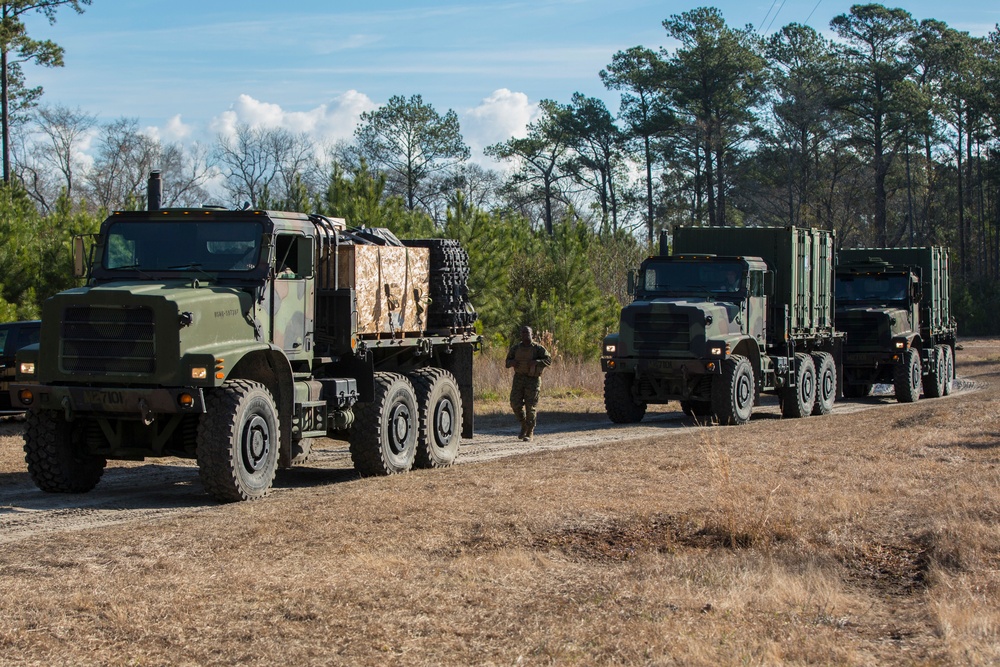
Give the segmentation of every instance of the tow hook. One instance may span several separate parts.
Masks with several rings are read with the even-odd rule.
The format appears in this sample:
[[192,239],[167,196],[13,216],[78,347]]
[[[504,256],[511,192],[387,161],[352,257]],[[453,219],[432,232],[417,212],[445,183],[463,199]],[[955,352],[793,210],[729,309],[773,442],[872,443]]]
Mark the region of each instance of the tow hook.
[[66,422],[72,422],[74,419],[74,412],[72,406],[71,401],[69,396],[64,396],[61,402],[61,406],[62,406],[64,410],[65,418]]
[[145,399],[139,399],[139,406],[143,423],[146,426],[150,426],[155,419]]

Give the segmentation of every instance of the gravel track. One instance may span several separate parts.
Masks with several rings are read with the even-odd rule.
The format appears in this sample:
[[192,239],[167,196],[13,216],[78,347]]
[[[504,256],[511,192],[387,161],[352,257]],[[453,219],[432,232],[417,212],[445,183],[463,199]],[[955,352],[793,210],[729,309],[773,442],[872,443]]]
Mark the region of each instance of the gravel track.
[[[142,525],[172,516],[192,514],[219,506],[203,489],[194,460],[164,459],[139,464],[111,462],[96,490],[83,494],[49,494],[36,489],[25,470],[0,474],[0,545],[34,537],[128,523]],[[518,427],[510,415],[494,415],[478,418],[476,439],[462,441],[458,464],[484,463],[506,457],[654,437],[665,438],[692,428],[707,428],[681,414],[677,405],[653,406],[641,424],[613,425],[603,413],[546,412],[544,402],[533,442],[522,442],[516,438]],[[284,494],[302,488],[359,479],[351,464],[347,442],[320,438],[306,467],[278,471],[272,494]],[[836,403],[833,415],[897,406],[889,387],[879,386],[870,398]],[[23,421],[7,417],[0,439],[0,447],[20,449],[23,443]],[[754,411],[753,420],[780,419],[777,401],[768,396]],[[958,379],[951,397],[932,399],[935,403],[977,390],[975,381]]]

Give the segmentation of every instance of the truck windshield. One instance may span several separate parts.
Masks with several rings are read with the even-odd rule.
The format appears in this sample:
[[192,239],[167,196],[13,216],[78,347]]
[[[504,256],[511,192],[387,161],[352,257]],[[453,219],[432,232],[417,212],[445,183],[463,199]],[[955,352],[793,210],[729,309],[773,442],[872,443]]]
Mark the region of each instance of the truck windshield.
[[740,262],[648,262],[641,276],[641,288],[647,293],[659,293],[677,296],[703,295],[707,293],[734,296],[746,294],[747,278],[746,267]]
[[837,276],[836,287],[836,302],[841,303],[876,303],[905,302],[908,296],[909,276],[897,274],[875,274],[873,275],[843,275]]
[[251,222],[123,221],[112,224],[108,229],[102,267],[111,270],[135,270],[147,272],[178,271],[192,270],[206,272],[226,271],[243,272],[252,270],[259,262],[263,231],[262,224]]

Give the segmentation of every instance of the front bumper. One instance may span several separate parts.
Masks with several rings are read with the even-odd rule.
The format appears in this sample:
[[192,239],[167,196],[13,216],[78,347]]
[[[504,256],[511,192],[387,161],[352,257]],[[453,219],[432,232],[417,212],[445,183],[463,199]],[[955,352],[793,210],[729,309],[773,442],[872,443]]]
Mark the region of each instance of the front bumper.
[[632,373],[638,376],[685,377],[700,375],[721,375],[723,358],[679,359],[629,358],[602,357],[601,363],[603,373],[614,372]]
[[[147,420],[153,414],[205,413],[205,400],[202,388],[184,387],[154,388],[115,387],[90,387],[12,383],[10,387],[11,404],[14,409],[48,409],[65,411],[69,415],[81,413],[119,417],[139,417]],[[22,389],[31,392],[31,400],[26,402]],[[182,396],[189,397],[190,400],[181,401]]]

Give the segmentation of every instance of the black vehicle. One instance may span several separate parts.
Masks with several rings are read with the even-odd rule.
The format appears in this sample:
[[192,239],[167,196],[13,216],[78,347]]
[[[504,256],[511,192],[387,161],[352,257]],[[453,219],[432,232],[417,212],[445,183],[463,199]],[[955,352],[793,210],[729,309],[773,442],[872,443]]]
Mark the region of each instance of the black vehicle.
[[25,411],[21,408],[13,409],[8,388],[15,375],[15,355],[16,351],[30,344],[39,343],[40,319],[30,321],[19,321],[0,324],[0,413],[21,413]]

